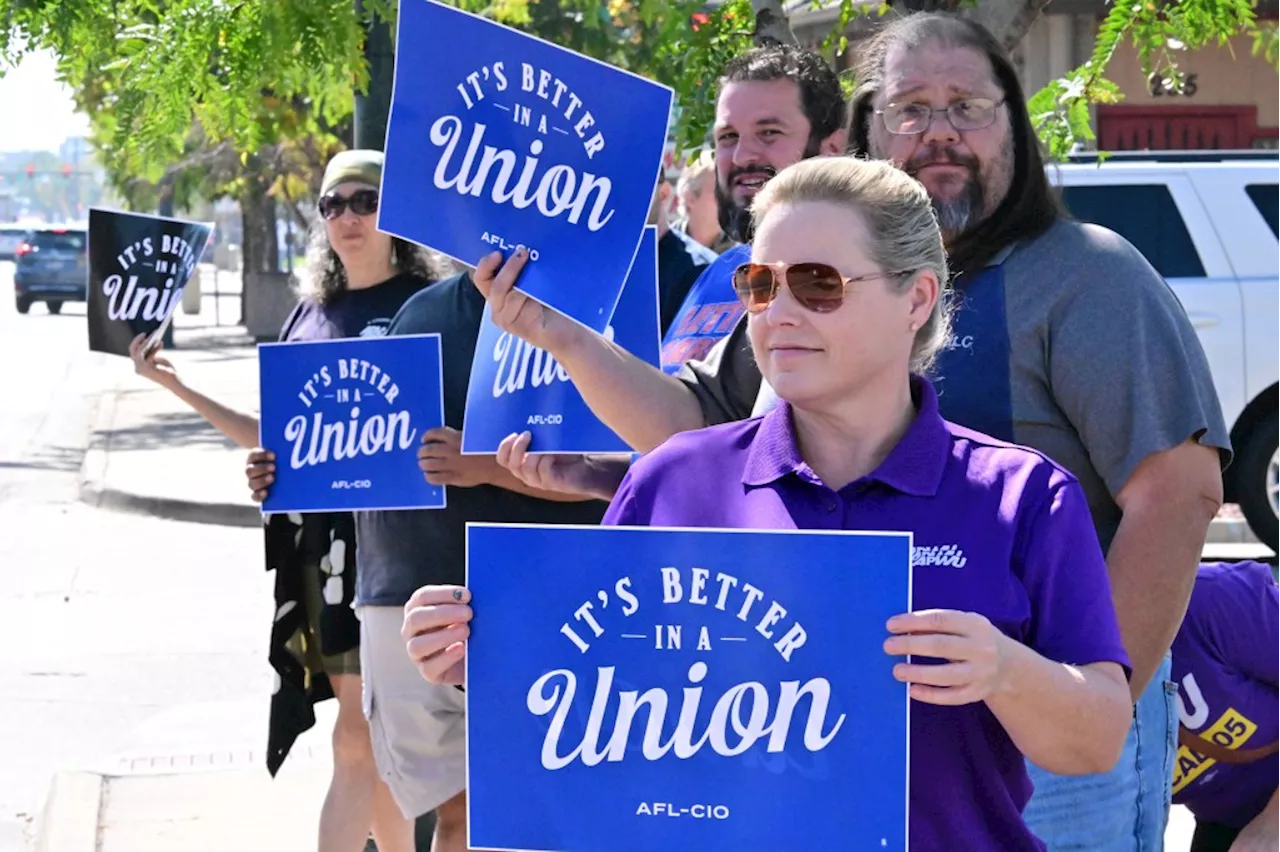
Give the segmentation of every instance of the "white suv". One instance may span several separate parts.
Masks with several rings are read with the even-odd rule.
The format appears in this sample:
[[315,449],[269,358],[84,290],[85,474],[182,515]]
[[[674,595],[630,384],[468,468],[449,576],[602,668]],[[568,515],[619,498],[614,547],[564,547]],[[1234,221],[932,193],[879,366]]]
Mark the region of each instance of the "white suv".
[[1227,501],[1237,503],[1260,541],[1277,551],[1277,519],[1280,514],[1280,467],[1277,454],[1278,329],[1280,325],[1280,245],[1277,238],[1277,184],[1280,161],[1274,152],[1139,153],[1112,155],[1102,164],[1078,161],[1049,166],[1050,179],[1061,188],[1063,201],[1075,218],[1109,227],[1133,243],[1169,283],[1196,329],[1210,365],[1224,417],[1230,429],[1235,459],[1224,475]]

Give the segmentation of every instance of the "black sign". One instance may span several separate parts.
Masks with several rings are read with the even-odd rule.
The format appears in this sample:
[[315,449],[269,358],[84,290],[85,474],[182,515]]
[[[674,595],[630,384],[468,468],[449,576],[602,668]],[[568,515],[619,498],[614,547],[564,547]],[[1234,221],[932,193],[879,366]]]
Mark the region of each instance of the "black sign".
[[90,350],[128,356],[129,343],[139,334],[149,334],[148,346],[154,345],[163,335],[181,298],[182,290],[194,272],[212,232],[212,225],[147,215],[100,209],[90,209],[88,238],[89,272],[88,316]]

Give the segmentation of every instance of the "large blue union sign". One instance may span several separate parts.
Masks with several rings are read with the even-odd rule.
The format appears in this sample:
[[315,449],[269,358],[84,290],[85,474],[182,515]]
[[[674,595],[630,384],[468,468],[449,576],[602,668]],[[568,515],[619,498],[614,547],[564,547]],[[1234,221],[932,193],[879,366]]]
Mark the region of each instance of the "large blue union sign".
[[894,660],[883,651],[887,619],[910,609],[911,535],[904,533],[469,525],[467,577],[474,609],[467,659],[469,844],[478,849],[646,852],[653,850],[905,850],[907,826],[907,689],[891,675]]

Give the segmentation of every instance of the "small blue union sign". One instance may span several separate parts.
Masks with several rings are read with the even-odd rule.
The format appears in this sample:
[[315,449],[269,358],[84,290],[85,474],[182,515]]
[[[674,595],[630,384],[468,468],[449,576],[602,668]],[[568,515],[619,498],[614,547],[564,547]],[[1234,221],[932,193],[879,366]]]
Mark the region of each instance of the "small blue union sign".
[[[495,326],[486,307],[479,333],[469,385],[462,440],[462,452],[470,454],[492,454],[510,433],[531,432],[531,453],[630,453],[630,447],[594,415],[568,375],[551,356]],[[656,228],[649,226],[605,336],[625,350],[656,368],[659,364],[659,325]]]
[[276,478],[263,505],[264,513],[427,508],[445,507],[444,487],[426,483],[416,459],[424,431],[443,425],[440,335],[433,334],[265,344],[259,346],[261,407],[260,442],[276,456]]

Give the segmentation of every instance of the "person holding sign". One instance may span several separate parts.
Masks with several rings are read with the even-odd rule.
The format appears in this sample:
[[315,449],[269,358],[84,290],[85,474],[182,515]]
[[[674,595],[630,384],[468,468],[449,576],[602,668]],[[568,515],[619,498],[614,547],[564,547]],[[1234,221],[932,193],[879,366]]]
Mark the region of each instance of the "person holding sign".
[[1280,594],[1270,566],[1256,562],[1201,564],[1185,619],[1172,646],[1174,679],[1177,684],[1181,726],[1173,786],[1173,803],[1187,806],[1198,820],[1190,852],[1262,852],[1278,849],[1280,806],[1277,802],[1277,741],[1280,730],[1277,689],[1280,678]]
[[[440,334],[444,425],[424,432],[418,454],[420,472],[430,484],[448,487],[446,506],[440,509],[355,512],[356,539],[359,545],[355,611],[359,620],[361,669],[375,762],[402,813],[408,818],[436,812],[434,849],[443,852],[465,849],[465,705],[460,691],[423,682],[406,656],[401,633],[404,606],[415,589],[427,583],[458,583],[465,577],[465,534],[468,521],[597,525],[606,506],[600,501],[530,488],[498,463],[494,455],[461,454],[461,442],[468,390],[485,308],[485,300],[465,272],[434,284],[408,299],[386,330],[389,336]],[[254,500],[265,501],[273,481],[267,452],[255,450],[245,471]]]
[[[1230,443],[1204,353],[1192,324],[1165,282],[1133,246],[1108,229],[1073,221],[1059,206],[1047,174],[1018,76],[1007,51],[980,24],[937,12],[898,17],[861,46],[849,139],[854,153],[892,162],[924,184],[940,217],[949,262],[965,298],[956,313],[954,342],[936,359],[940,411],[950,421],[1042,451],[1077,476],[1086,494],[1098,538],[1108,559],[1114,599],[1135,672],[1130,684],[1137,708],[1122,760],[1112,772],[1090,777],[1058,777],[1031,765],[1036,790],[1025,816],[1053,848],[1086,852],[1131,852],[1161,847],[1167,815],[1176,723],[1168,651],[1188,599],[1208,527],[1222,501],[1222,467],[1230,459]],[[559,323],[510,291],[508,278],[477,273],[477,283],[489,294],[495,319],[554,354],[597,417],[639,451],[648,451],[677,432],[759,415],[777,401],[753,356],[747,323],[741,321],[702,359],[683,365],[677,377],[662,374]],[[534,485],[613,493],[625,465],[560,457],[536,465]]]
[[[334,772],[320,818],[319,849],[340,852],[363,849],[371,828],[380,851],[405,852],[414,848],[414,824],[399,813],[387,787],[376,776],[368,726],[362,712],[359,625],[350,607],[355,591],[356,547],[354,520],[350,513],[312,513],[301,515],[269,515],[265,523],[267,567],[275,570],[276,617],[268,655],[278,678],[269,724],[268,769],[275,775],[297,737],[314,723],[313,702],[337,696],[339,709],[333,736]],[[354,150],[338,153],[326,166],[300,299],[281,330],[280,341],[296,342],[382,335],[403,303],[439,277],[432,258],[415,245],[379,232],[375,226],[383,157],[380,151]],[[169,361],[144,348],[146,336],[138,336],[129,350],[138,373],[174,393],[233,441],[247,449],[259,446],[258,418],[231,409],[184,383]],[[275,461],[268,454],[262,460],[269,478]]]
[[[738,267],[733,283],[749,315],[750,339],[759,365],[783,402],[763,418],[682,433],[634,463],[615,496],[603,523],[636,526],[777,529],[910,530],[914,535],[913,611],[889,619],[883,651],[902,660],[893,676],[911,685],[909,842],[916,849],[1045,850],[1020,817],[1032,788],[1023,756],[1059,774],[1108,771],[1118,759],[1133,712],[1126,682],[1128,658],[1121,642],[1104,563],[1079,482],[1039,453],[947,423],[940,417],[935,390],[921,374],[950,338],[946,262],[940,230],[922,186],[887,163],[820,157],[785,168],[757,195],[752,208],[757,226],[750,262]],[[408,652],[429,682],[459,683],[470,614],[466,589],[430,586],[415,594],[404,621]]]

